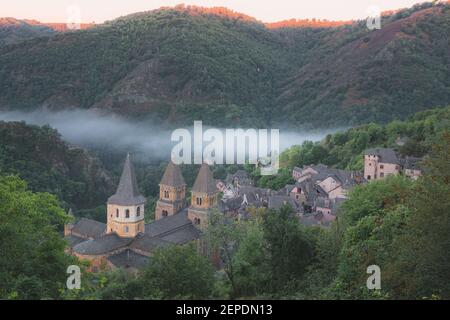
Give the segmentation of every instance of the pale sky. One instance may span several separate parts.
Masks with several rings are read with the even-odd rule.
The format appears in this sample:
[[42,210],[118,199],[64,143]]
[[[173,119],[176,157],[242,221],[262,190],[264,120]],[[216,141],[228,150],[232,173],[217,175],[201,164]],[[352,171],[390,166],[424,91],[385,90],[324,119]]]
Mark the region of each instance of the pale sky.
[[12,17],[20,19],[34,19],[43,22],[66,22],[73,13],[70,9],[73,5],[77,6],[81,14],[81,21],[98,23],[131,13],[150,10],[165,6],[172,6],[182,3],[207,7],[222,6],[254,17],[264,22],[272,22],[294,18],[315,18],[333,20],[363,19],[367,17],[371,7],[376,6],[383,11],[409,7],[416,3],[425,2],[414,0],[183,0],[49,0],[0,0],[0,17]]

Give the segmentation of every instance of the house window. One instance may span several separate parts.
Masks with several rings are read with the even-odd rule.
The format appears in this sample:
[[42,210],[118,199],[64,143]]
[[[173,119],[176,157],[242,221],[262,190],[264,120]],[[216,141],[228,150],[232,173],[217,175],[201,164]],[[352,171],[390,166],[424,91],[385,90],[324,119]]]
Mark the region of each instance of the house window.
[[126,213],[126,218],[129,218],[130,216],[130,212],[127,208]]
[[142,208],[138,207],[137,208],[137,215],[139,218],[141,210],[140,209]]
[[371,180],[371,175],[368,175],[367,178],[367,180]]
[[127,233],[129,232],[129,230],[128,226],[125,226],[124,228],[124,232]]
[[200,225],[201,221],[199,218],[194,218],[194,224],[196,225]]
[[119,215],[119,209],[116,209],[116,216],[118,219]]
[[164,196],[166,199],[169,198],[169,191],[165,190],[164,192]]
[[196,200],[196,204],[198,205],[202,205],[202,198],[197,197]]
[[380,165],[380,169],[384,169],[384,165]]
[[168,212],[165,210],[162,211],[162,216],[165,217],[169,216],[168,215]]

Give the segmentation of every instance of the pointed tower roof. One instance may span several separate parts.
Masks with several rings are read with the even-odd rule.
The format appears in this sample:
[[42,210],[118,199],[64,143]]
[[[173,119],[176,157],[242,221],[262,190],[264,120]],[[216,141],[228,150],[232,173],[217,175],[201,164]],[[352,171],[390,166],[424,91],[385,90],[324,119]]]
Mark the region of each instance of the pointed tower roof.
[[130,154],[128,154],[125,162],[119,185],[115,194],[108,199],[108,204],[125,205],[138,205],[146,202],[146,198],[141,195],[138,189],[136,179],[130,157]]
[[185,186],[186,184],[179,167],[171,161],[170,161],[166,169],[162,179],[160,183],[160,185],[164,185],[168,186],[177,187]]
[[213,177],[213,175],[208,164],[202,164],[202,165],[198,174],[195,182],[192,188],[192,191],[195,192],[211,194],[216,192],[216,186]]

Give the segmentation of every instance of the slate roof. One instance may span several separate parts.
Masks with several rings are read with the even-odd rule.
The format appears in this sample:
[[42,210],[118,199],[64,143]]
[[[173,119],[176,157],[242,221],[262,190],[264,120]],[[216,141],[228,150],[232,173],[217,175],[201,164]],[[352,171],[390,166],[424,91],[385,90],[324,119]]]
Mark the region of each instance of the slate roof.
[[152,222],[145,225],[145,234],[151,237],[162,236],[171,232],[178,228],[185,226],[193,223],[188,219],[187,208],[179,213],[174,215],[163,218]]
[[367,149],[364,153],[364,155],[375,155],[379,157],[380,158],[380,162],[384,163],[399,164],[400,164],[399,160],[394,150],[390,148],[370,148],[372,149]]
[[132,205],[137,205],[142,204],[146,202],[146,198],[141,195],[138,189],[136,178],[129,154],[128,154],[126,159],[120,181],[116,193],[108,199],[108,204],[125,205],[123,206]]
[[406,157],[404,160],[404,165],[403,163],[404,169],[417,170],[421,170],[421,163],[419,163],[423,160],[422,158],[410,157]]
[[79,254],[86,255],[99,255],[108,253],[126,246],[134,239],[128,238],[122,238],[114,233],[110,233],[112,234],[107,234],[99,238],[91,240],[87,240],[73,247],[73,251]]
[[275,196],[270,196],[268,202],[268,208],[271,209],[279,210],[283,205],[287,204],[291,206],[297,212],[300,208],[299,204],[293,199],[291,197],[287,196],[281,196],[277,195]]
[[318,197],[316,200],[315,205],[318,207],[331,209],[333,206],[333,201],[329,199],[321,197]]
[[196,239],[199,239],[202,235],[201,231],[197,229],[194,225],[190,224],[182,228],[174,230],[174,231],[160,238],[163,240],[175,244],[184,244]]
[[146,234],[138,234],[130,245],[130,248],[144,251],[149,252],[153,251],[155,249],[169,245],[170,243],[161,239],[157,237],[152,237]]
[[243,196],[236,196],[238,197],[227,199],[223,199],[220,201],[219,202],[219,209],[222,211],[231,211],[238,210],[241,206],[242,205],[244,200]]
[[73,247],[82,242],[86,241],[86,239],[77,236],[71,235],[67,236],[64,237],[64,238],[68,243],[70,247]]
[[253,186],[254,184],[253,180],[249,177],[247,172],[244,170],[239,170],[235,172],[237,173],[231,174],[227,174],[225,181],[228,184],[235,184],[235,182],[242,186]]
[[83,237],[88,238],[97,238],[99,237],[105,232],[106,228],[106,224],[93,220],[85,218],[80,219],[77,223],[75,223],[72,229],[72,233],[75,233]]
[[289,195],[292,190],[294,189],[295,185],[288,185],[290,184],[287,185],[281,189],[276,192],[277,195]]
[[109,256],[108,259],[113,265],[117,267],[141,269],[148,265],[151,258],[137,253],[131,250],[127,249],[119,253]]
[[216,192],[216,186],[213,177],[213,175],[210,169],[208,164],[202,164],[192,189],[193,192],[211,194]]
[[162,179],[160,183],[160,185],[164,185],[168,186],[179,187],[186,186],[186,184],[179,167],[171,161],[170,161],[166,169]]

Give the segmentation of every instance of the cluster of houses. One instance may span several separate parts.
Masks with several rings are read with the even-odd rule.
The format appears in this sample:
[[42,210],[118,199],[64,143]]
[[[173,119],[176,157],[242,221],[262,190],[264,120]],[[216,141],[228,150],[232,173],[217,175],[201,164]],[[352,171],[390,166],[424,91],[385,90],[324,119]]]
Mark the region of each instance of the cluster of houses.
[[253,182],[243,170],[228,175],[225,181],[217,181],[217,189],[223,193],[223,197],[219,203],[219,207],[222,212],[242,218],[248,217],[250,207],[265,207],[269,209],[279,209],[284,205],[290,205],[299,218],[302,224],[309,226],[317,225],[322,226],[328,225],[337,218],[339,206],[346,200],[349,191],[358,185],[374,180],[382,179],[390,175],[401,173],[413,179],[417,179],[422,173],[420,166],[421,159],[411,157],[401,158],[392,148],[375,148],[364,151],[364,172],[335,169],[320,164],[308,166],[301,168],[295,167],[292,172],[292,176],[296,184],[287,185],[279,191],[255,187]]

